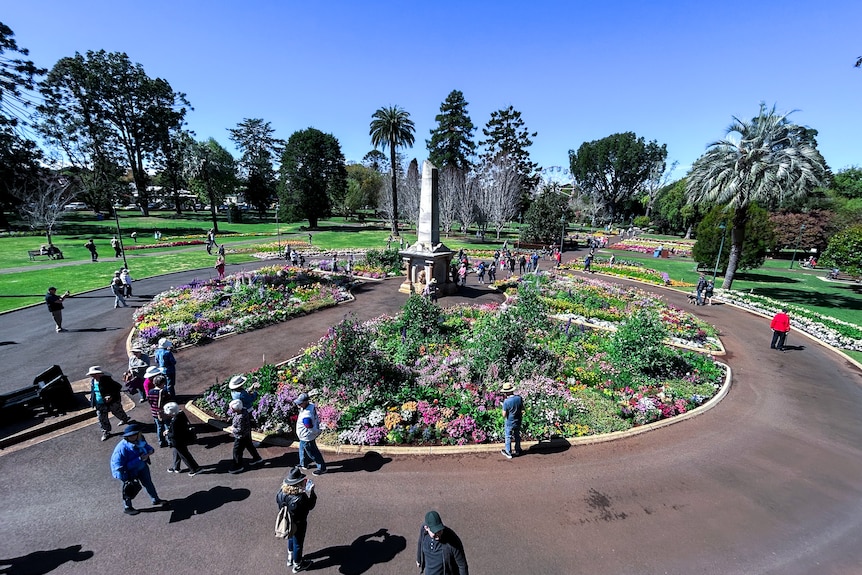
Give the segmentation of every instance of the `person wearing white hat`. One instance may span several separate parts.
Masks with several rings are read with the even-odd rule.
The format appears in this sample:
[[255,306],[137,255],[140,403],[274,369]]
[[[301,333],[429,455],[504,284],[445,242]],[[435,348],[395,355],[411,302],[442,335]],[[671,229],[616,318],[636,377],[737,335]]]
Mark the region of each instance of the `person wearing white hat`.
[[96,410],[98,423],[102,432],[101,441],[107,441],[112,428],[109,420],[108,411],[112,413],[125,425],[132,421],[123,409],[121,401],[121,385],[112,378],[110,373],[106,372],[99,366],[91,366],[86,375],[91,377],[90,396],[91,407]]
[[120,272],[116,271],[111,281],[109,286],[115,298],[114,309],[121,307],[129,307],[124,298],[124,290],[122,281],[120,277]]
[[252,459],[249,464],[253,466],[262,462],[263,460],[254,446],[252,439],[251,422],[251,415],[248,410],[244,408],[242,401],[238,399],[234,399],[229,404],[229,413],[232,417],[232,425],[234,441],[233,452],[233,466],[229,469],[229,473],[234,474],[243,472],[245,468],[243,460],[243,452],[247,450]]
[[144,376],[143,387],[145,396],[149,395],[149,392],[152,387],[152,382],[153,378],[157,376],[162,374],[162,369],[156,366],[151,366],[146,369]]
[[[258,392],[249,392],[245,387],[247,381],[247,377],[240,375],[235,375],[230,380],[228,386],[231,392],[231,399],[233,400],[237,399],[241,400],[245,409],[251,410],[254,402],[258,396]],[[253,387],[257,384],[253,384]]]
[[130,350],[128,362],[128,372],[124,377],[127,389],[131,394],[140,393],[140,403],[146,402],[146,392],[143,385],[147,369],[150,365],[150,358],[144,351],[142,346],[138,345],[134,345]]
[[155,352],[156,365],[161,368],[166,380],[165,391],[170,398],[176,398],[175,390],[176,378],[176,360],[171,350],[174,344],[169,340],[165,338],[161,338],[158,343],[158,346]]
[[173,462],[167,471],[171,473],[179,473],[184,462],[188,468],[188,476],[194,476],[202,470],[188,449],[189,445],[194,442],[195,436],[187,417],[176,402],[165,403],[163,410],[165,415],[164,423],[166,427],[165,434],[168,443],[173,449]]

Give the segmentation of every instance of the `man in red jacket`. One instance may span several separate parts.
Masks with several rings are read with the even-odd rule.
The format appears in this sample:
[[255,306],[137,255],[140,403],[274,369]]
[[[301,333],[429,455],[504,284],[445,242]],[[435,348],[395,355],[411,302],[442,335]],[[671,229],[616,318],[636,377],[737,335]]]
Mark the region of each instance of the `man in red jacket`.
[[784,307],[781,312],[777,313],[773,318],[770,325],[773,331],[773,336],[770,348],[784,351],[784,346],[787,334],[790,329],[790,319],[787,313],[788,309]]

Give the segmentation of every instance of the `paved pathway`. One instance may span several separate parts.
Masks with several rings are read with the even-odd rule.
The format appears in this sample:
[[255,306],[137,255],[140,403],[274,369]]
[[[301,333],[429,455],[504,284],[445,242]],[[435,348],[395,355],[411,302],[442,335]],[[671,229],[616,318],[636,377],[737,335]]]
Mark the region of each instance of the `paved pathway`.
[[[509,461],[494,453],[447,456],[329,456],[331,473],[315,479],[320,499],[312,515],[306,548],[319,573],[415,573],[414,546],[424,512],[435,507],[463,539],[473,573],[572,574],[576,573],[857,574],[862,570],[862,449],[858,446],[862,430],[862,372],[810,340],[790,335],[791,352],[769,351],[768,321],[724,305],[693,310],[720,328],[734,373],[733,390],[718,407],[692,420],[619,442],[542,451]],[[205,430],[193,452],[210,470],[196,477],[167,474],[168,454],[159,449],[152,469],[161,496],[173,500],[175,508],[128,517],[120,513],[118,483],[109,476],[107,461],[114,442],[99,443],[97,429],[88,425],[33,447],[0,456],[0,515],[0,566],[11,563],[10,573],[285,573],[283,544],[273,538],[274,494],[287,467],[296,463],[295,448],[264,447],[265,467],[236,477],[225,473],[231,448],[224,434]],[[262,353],[292,355],[299,341],[313,342],[329,325],[351,311],[364,318],[402,303],[394,282],[385,282],[358,294],[358,302],[179,354],[179,389],[192,394],[221,376],[258,364]],[[118,362],[129,317],[113,319],[109,308],[89,320],[95,325],[116,325],[116,331],[77,334],[89,343],[78,351],[80,365]],[[685,295],[663,292],[674,304],[685,305]],[[51,323],[46,311],[40,309],[38,326]],[[0,331],[8,329],[9,315],[0,317]],[[494,297],[478,289],[471,296]],[[42,341],[54,342],[52,331]]]

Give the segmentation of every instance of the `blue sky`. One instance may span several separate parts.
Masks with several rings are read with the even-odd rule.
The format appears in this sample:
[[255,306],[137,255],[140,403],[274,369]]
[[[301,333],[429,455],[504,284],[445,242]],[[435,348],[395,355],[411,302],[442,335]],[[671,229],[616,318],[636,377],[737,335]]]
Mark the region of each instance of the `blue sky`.
[[0,19],[14,31],[18,42],[38,65],[49,68],[60,58],[89,50],[124,51],[152,77],[166,78],[175,90],[185,92],[195,109],[186,118],[199,139],[213,137],[231,150],[227,129],[248,117],[269,120],[280,138],[311,126],[338,137],[347,160],[358,160],[371,149],[368,131],[372,113],[381,106],[398,105],[407,110],[416,124],[416,145],[404,153],[421,161],[427,157],[426,143],[440,105],[453,88],[463,91],[479,138],[491,112],[511,105],[520,111],[528,129],[537,132],[530,154],[542,166],[568,166],[568,150],[624,130],[668,145],[668,160],[680,162],[679,176],[714,141],[723,137],[733,115],[746,119],[755,115],[762,100],[782,111],[798,110],[790,118],[819,131],[819,147],[833,171],[862,163],[862,70],[852,66],[862,51],[862,3],[857,0],[760,2],[606,1],[456,1],[417,2],[374,1],[153,0],[146,2],[96,0],[4,2]]

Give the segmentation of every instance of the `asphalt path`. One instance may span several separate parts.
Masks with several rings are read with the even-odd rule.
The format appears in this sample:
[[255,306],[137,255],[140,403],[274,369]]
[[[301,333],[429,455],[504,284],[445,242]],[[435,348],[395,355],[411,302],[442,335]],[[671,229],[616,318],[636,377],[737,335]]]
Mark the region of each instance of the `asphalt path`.
[[[472,573],[607,574],[857,574],[862,572],[862,457],[860,452],[862,373],[834,353],[792,332],[787,354],[769,350],[768,320],[725,305],[690,309],[720,329],[734,376],[731,392],[717,407],[691,420],[620,441],[582,446],[550,446],[509,461],[496,452],[440,456],[326,454],[331,473],[315,479],[320,500],[311,517],[305,552],[318,573],[415,573],[416,537],[426,510],[437,509],[445,522],[462,537]],[[118,482],[110,477],[108,462],[115,440],[100,443],[94,424],[70,430],[40,444],[0,456],[0,568],[9,573],[285,573],[283,542],[274,539],[275,493],[287,468],[297,462],[295,448],[264,447],[265,466],[237,476],[226,474],[231,445],[224,433],[201,429],[201,443],[191,449],[208,471],[193,478],[164,472],[170,462],[167,450],[157,450],[152,470],[160,495],[174,503],[171,510],[149,510],[144,493],[136,501],[145,512],[135,517],[122,515]],[[311,342],[347,313],[370,318],[404,302],[395,281],[367,286],[356,302],[178,354],[179,391],[192,395],[217,378],[262,361],[264,353],[291,355],[300,341]],[[80,365],[121,362],[129,315],[107,308],[89,321],[117,330],[81,333]],[[463,300],[488,301],[496,297],[483,287],[471,287]],[[687,305],[684,295],[655,288],[674,304]],[[40,324],[50,328],[50,314],[39,308]],[[145,422],[142,408],[136,406],[131,415]],[[42,338],[66,337],[43,329]]]

